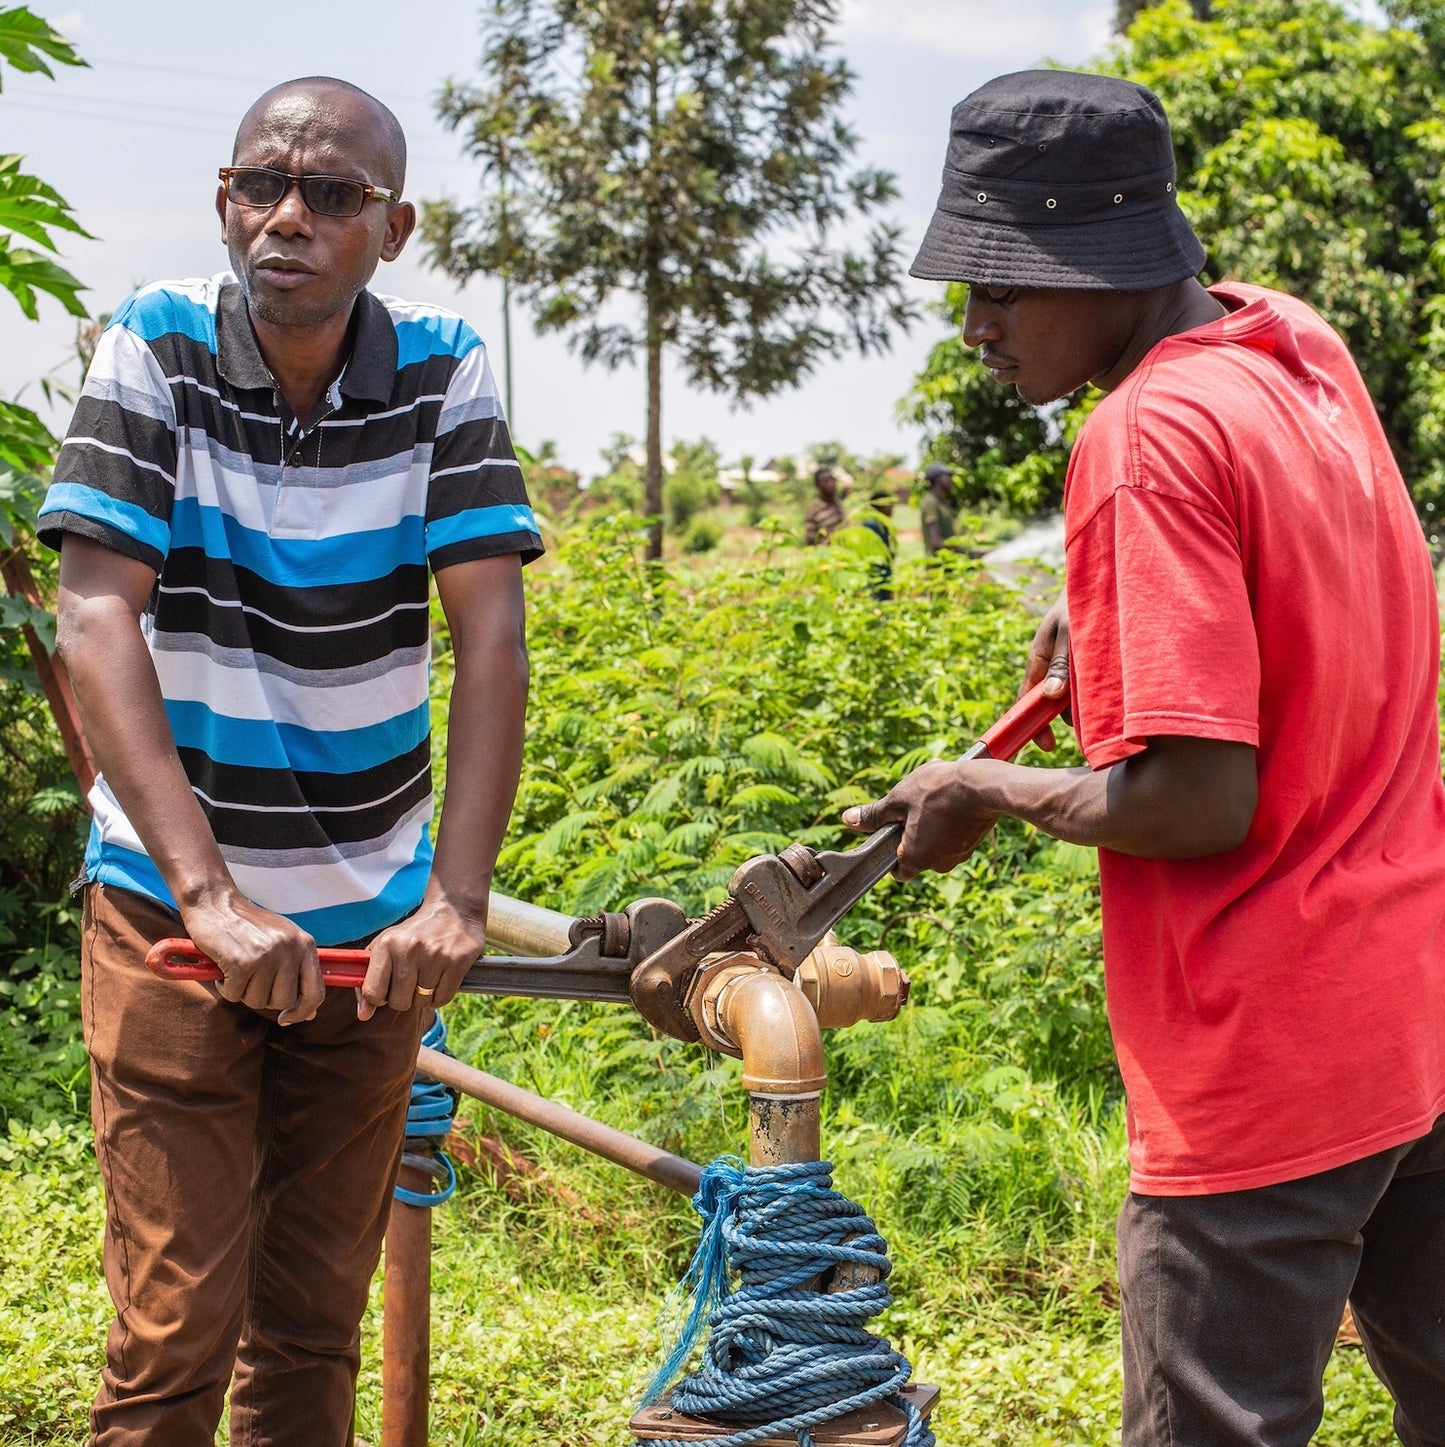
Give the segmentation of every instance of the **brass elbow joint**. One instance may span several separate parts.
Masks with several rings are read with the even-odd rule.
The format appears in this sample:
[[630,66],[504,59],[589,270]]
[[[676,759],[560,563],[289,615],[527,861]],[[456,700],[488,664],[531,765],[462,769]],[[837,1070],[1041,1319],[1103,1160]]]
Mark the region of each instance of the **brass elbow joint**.
[[793,983],[749,952],[726,952],[707,957],[698,968],[686,1005],[705,1046],[744,1060],[743,1087],[750,1092],[793,1097],[818,1094],[826,1083],[819,1023],[810,1002]]
[[752,1058],[755,1054],[772,1061],[760,1074],[776,1083],[791,1082],[797,1089],[820,1089],[823,1082],[822,1066],[812,1069],[812,1044],[802,1042],[822,1028],[840,1028],[865,1020],[881,1022],[895,1018],[908,995],[908,981],[892,956],[881,951],[862,954],[841,945],[831,932],[803,962],[791,982],[750,952],[724,952],[707,957],[698,968],[685,1004],[704,1044],[719,1052],[743,1058],[753,1077]]

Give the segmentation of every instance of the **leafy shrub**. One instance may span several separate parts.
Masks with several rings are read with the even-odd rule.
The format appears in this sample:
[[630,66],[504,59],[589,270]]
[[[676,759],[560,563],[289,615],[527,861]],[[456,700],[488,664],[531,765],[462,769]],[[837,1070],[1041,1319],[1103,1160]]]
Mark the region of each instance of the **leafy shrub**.
[[41,1128],[11,1120],[0,1132],[0,1357],[6,1364],[0,1376],[0,1443],[21,1444],[83,1442],[86,1414],[98,1375],[109,1305],[99,1271],[98,1246],[103,1220],[100,1184],[86,1139],[88,1133],[78,1121],[52,1121]]
[[673,535],[684,534],[696,516],[719,500],[720,492],[715,478],[710,480],[695,473],[678,470],[665,479],[663,487],[664,519],[667,531]]
[[683,553],[691,555],[700,555],[714,550],[721,541],[724,534],[724,527],[720,519],[710,515],[702,515],[692,519],[683,535],[681,546]]
[[663,485],[664,524],[668,532],[675,535],[685,534],[693,520],[705,509],[715,506],[721,495],[717,474],[718,457],[716,450],[705,439],[695,444],[677,442],[672,451],[673,470],[666,476]]
[[[41,1125],[54,1119],[71,1119],[81,1110],[88,1093],[88,1070],[79,1017],[79,958],[75,912],[67,905],[35,911],[51,930],[51,937],[18,950],[12,948],[0,977],[0,1121],[7,1119]],[[14,905],[14,895],[0,897],[0,905]]]

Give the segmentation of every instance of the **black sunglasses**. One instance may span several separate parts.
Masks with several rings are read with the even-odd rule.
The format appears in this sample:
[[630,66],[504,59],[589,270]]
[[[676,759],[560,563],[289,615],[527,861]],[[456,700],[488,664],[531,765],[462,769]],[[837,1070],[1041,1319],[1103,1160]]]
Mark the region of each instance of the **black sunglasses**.
[[393,203],[400,201],[400,193],[352,179],[327,175],[294,175],[263,167],[224,167],[218,173],[228,200],[237,205],[253,208],[269,208],[279,204],[293,183],[298,185],[305,205],[316,214],[332,217],[353,217],[359,214],[368,199],[374,198]]

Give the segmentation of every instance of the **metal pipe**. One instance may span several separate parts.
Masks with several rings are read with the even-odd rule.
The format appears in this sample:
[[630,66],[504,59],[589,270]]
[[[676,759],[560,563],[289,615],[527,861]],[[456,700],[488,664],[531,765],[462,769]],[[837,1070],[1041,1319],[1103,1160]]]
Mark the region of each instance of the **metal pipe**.
[[424,1046],[418,1051],[418,1072],[532,1124],[689,1198],[700,1185],[701,1167],[565,1107]]
[[[431,1231],[431,1209],[393,1200],[385,1242],[382,1387],[382,1447],[428,1447]],[[402,1165],[398,1185],[423,1194],[430,1188],[430,1178],[416,1167]]]
[[[382,1447],[427,1447],[429,1384],[431,1210],[393,1201],[386,1238],[384,1279]],[[423,1045],[418,1052],[418,1072],[539,1127],[690,1198],[699,1188],[702,1168]],[[567,948],[570,917],[495,894],[489,898],[489,935],[495,943],[524,954],[552,955]],[[399,1184],[422,1193],[430,1187],[427,1175],[403,1165]]]
[[750,1162],[754,1167],[819,1160],[820,1156],[819,1100],[826,1081],[820,1024],[811,1004],[796,986],[769,967],[743,967],[720,982],[715,999],[715,1017],[722,1033],[741,1051],[744,1069],[742,1083],[750,1097]]
[[571,916],[492,892],[489,897],[487,926],[489,942],[507,952],[522,955],[548,957],[565,951],[570,945],[569,930],[574,921]]

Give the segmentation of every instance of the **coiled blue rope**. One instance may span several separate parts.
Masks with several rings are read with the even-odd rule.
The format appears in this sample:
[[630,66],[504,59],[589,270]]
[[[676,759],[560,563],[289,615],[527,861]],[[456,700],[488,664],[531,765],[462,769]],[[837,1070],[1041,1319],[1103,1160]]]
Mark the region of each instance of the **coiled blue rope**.
[[[417,1193],[398,1185],[393,1194],[397,1201],[416,1207],[435,1207],[450,1199],[456,1188],[457,1178],[451,1160],[433,1144],[445,1139],[453,1127],[458,1097],[454,1091],[437,1082],[414,1078],[412,1085],[406,1125],[402,1163],[429,1174],[442,1185],[436,1192]],[[437,1013],[422,1040],[422,1045],[447,1053],[445,1049],[446,1031],[441,1015]]]
[[[746,1169],[735,1157],[723,1156],[706,1167],[693,1206],[704,1219],[701,1240],[679,1289],[691,1288],[692,1300],[678,1340],[646,1391],[644,1405],[655,1403],[682,1370],[706,1324],[709,1334],[702,1367],[684,1377],[671,1392],[675,1411],[750,1426],[710,1442],[709,1447],[739,1447],[792,1432],[801,1447],[815,1447],[810,1430],[876,1401],[888,1399],[909,1419],[904,1447],[934,1447],[935,1437],[911,1402],[897,1395],[912,1374],[908,1359],[863,1327],[893,1301],[885,1281],[892,1270],[885,1242],[863,1210],[831,1188],[831,1164],[821,1162]],[[820,1291],[817,1278],[847,1264],[876,1268],[879,1280],[837,1292]],[[685,1447],[680,1438],[653,1441],[649,1447]]]

